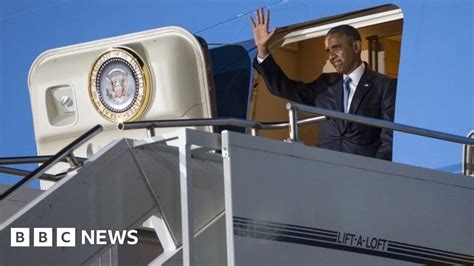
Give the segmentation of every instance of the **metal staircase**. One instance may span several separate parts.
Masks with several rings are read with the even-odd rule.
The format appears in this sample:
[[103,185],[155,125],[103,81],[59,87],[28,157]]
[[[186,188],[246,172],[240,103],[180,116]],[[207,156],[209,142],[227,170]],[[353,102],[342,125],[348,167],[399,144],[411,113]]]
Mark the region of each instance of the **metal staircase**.
[[[153,265],[236,265],[259,264],[281,265],[296,264],[470,264],[474,263],[474,185],[472,177],[447,173],[370,158],[306,146],[296,141],[284,142],[228,131],[218,134],[188,129],[180,129],[166,138],[156,136],[141,140],[124,139],[113,141],[84,162],[81,167],[68,173],[51,188],[26,205],[0,225],[0,265],[25,265],[34,262],[46,265],[107,265],[124,264],[131,259],[110,250],[121,248],[118,244],[82,244],[79,231],[104,229],[117,231],[138,229],[149,218],[160,242],[159,252],[149,263]],[[76,247],[10,247],[11,228],[40,228],[76,228]],[[384,121],[382,125],[395,130],[411,131],[449,140],[453,136],[435,134]],[[52,163],[73,155],[71,149],[76,143],[50,159]],[[49,165],[44,164],[26,179],[42,176]],[[457,137],[456,140],[472,146],[472,139]],[[247,123],[240,126],[262,127],[259,123]],[[377,121],[365,120],[360,122],[377,126]],[[297,131],[293,127],[291,139],[297,140]],[[2,194],[3,203],[13,196]],[[182,121],[191,126],[195,121]],[[353,119],[336,113],[343,119]],[[326,111],[325,116],[335,115]],[[288,125],[295,127],[295,120]],[[138,125],[149,128],[149,124]],[[159,122],[152,122],[154,128]],[[178,126],[174,121],[170,126]]]

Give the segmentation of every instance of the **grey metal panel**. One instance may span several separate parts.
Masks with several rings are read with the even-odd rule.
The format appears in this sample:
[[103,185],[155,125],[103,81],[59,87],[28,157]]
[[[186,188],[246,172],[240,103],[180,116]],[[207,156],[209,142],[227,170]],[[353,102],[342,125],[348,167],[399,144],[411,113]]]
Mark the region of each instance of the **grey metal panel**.
[[118,257],[117,251],[117,247],[115,246],[108,249],[104,252],[98,257],[95,260],[88,264],[85,265],[89,266],[102,266],[117,265],[117,255]]
[[[397,172],[399,176],[408,178],[424,180],[431,182],[438,182],[450,185],[474,188],[474,182],[471,178],[460,175],[449,174],[447,178],[438,171],[425,168],[416,167],[404,164],[376,159],[367,157],[306,146],[300,143],[286,143],[265,138],[248,136],[231,132],[224,131],[222,135],[231,134],[237,143],[233,144],[240,147],[270,152],[303,159],[308,158],[337,165],[349,165],[356,168],[378,172]],[[228,141],[223,138],[223,148],[225,148],[224,141]]]
[[[231,200],[226,203],[226,211],[235,228],[227,228],[227,234],[234,238],[228,245],[234,245],[235,257],[231,264],[290,264],[339,263],[348,264],[383,263],[402,263],[391,259],[362,254],[371,248],[366,248],[361,252],[343,240],[345,232],[366,238],[397,242],[474,256],[474,186],[472,178],[332,151],[312,148],[296,143],[291,144],[230,132],[223,132],[223,143],[224,157],[226,194],[230,191]],[[335,245],[320,246],[310,246],[316,242],[307,241],[308,235],[297,235],[305,231],[295,226],[334,231]],[[424,249],[421,256],[433,256],[433,250]],[[233,235],[237,227],[245,237]],[[414,250],[405,246],[403,252]],[[239,220],[235,217],[242,217],[250,220]],[[352,252],[340,251],[351,248]]]
[[101,266],[124,265],[146,265],[159,255],[163,250],[155,233],[150,231],[141,229],[142,230],[138,230],[138,241],[137,245],[129,246],[131,245],[115,245],[106,250],[93,261],[85,264],[88,266]]
[[93,254],[100,254],[110,246],[104,245],[78,245],[73,248],[13,248],[9,247],[10,227],[76,227],[76,237],[80,237],[80,230],[95,230],[99,229],[118,230],[131,229],[155,212],[156,208],[152,199],[148,193],[141,174],[131,157],[130,146],[127,140],[122,140],[114,145],[106,147],[95,161],[84,165],[76,175],[65,178],[25,207],[20,213],[21,215],[7,225],[0,233],[0,264],[5,265],[23,264],[27,265],[33,262],[46,265],[71,265],[85,262],[89,259],[94,260]]
[[195,245],[195,250],[194,254],[196,254],[194,261],[196,265],[200,265],[217,266],[227,265],[226,246],[225,223],[225,218],[224,214],[222,214],[213,220],[211,224],[210,224],[196,236]]
[[[158,239],[154,231],[150,231],[140,230],[138,233],[139,240],[137,244],[133,246],[127,245],[115,246],[117,255],[117,260],[114,264],[113,262],[109,265],[146,265],[154,259],[163,252],[163,248],[162,248]],[[102,263],[103,266],[107,264]]]
[[[181,218],[180,195],[180,176],[179,167],[178,148],[159,143],[138,146],[135,150],[137,157],[143,167],[144,171],[151,182],[152,189],[159,195],[158,200],[162,210],[163,216],[171,231],[177,245],[181,244]],[[191,166],[193,174],[193,186],[192,191],[193,195],[194,225],[194,231],[196,232],[206,225],[212,219],[224,210],[224,191],[221,156],[208,154],[207,156],[196,155],[191,161]]]
[[[43,192],[42,190],[36,189],[24,188],[16,194],[11,198],[0,202],[0,224],[4,222],[7,218],[11,216],[26,205],[27,203],[31,201]],[[6,191],[10,186],[4,185],[0,185],[0,193]]]
[[300,265],[348,265],[352,266],[359,265],[363,266],[370,265],[382,265],[386,266],[391,265],[395,266],[414,265],[418,264],[390,259],[361,254],[356,255],[341,251],[324,248],[316,248],[312,246],[302,245],[295,246],[284,242],[279,242],[236,236],[235,240],[237,244],[236,249],[236,260],[235,265],[273,265],[277,266]]
[[[193,253],[195,256],[193,260],[196,265],[217,266],[227,265],[226,247],[225,224],[225,215],[222,213],[200,232],[195,235],[194,247],[194,251]],[[183,265],[182,247],[180,247],[176,253],[164,262],[159,257],[149,264],[151,265],[164,265],[166,266]]]

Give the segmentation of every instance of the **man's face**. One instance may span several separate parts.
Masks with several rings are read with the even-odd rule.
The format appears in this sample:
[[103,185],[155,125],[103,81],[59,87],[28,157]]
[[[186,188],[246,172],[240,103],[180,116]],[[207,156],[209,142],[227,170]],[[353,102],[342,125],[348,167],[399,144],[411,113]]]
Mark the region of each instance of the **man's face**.
[[351,42],[348,37],[345,36],[338,33],[334,33],[327,36],[325,40],[325,45],[329,60],[339,74],[340,73],[349,74],[359,66],[360,62],[360,51],[361,45],[359,41]]

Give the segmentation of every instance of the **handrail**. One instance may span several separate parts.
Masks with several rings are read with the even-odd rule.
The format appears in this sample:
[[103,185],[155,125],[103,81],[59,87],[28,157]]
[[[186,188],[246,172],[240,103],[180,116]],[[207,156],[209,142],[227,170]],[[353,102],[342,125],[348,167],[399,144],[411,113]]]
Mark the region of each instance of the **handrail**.
[[75,161],[75,158],[73,154],[74,150],[102,131],[103,127],[101,125],[97,125],[79,137],[62,149],[56,154],[50,158],[44,163],[33,171],[27,176],[19,181],[4,192],[0,196],[0,200],[5,200],[12,196],[14,192],[26,186],[30,182],[34,179],[43,176],[50,167],[63,160],[69,158],[69,160]]
[[222,125],[231,126],[242,127],[246,128],[248,127],[252,128],[257,126],[258,122],[243,119],[235,118],[203,118],[199,119],[185,119],[163,120],[156,120],[142,121],[128,122],[118,123],[118,130],[139,129],[154,127],[171,127],[194,126],[224,126]]
[[[151,135],[154,136],[154,128],[165,127],[176,127],[199,126],[232,126],[244,128],[252,128],[252,135],[257,135],[257,130],[264,129],[270,130],[275,129],[280,129],[289,127],[290,123],[286,121],[270,122],[259,122],[250,120],[235,118],[201,118],[199,119],[186,119],[164,120],[150,120],[146,121],[124,122],[118,124],[117,126],[119,130],[141,129],[145,128],[151,131]],[[323,116],[319,116],[317,117],[312,117],[303,119],[297,122],[299,126],[322,121],[327,119]]]
[[[474,145],[474,139],[472,139],[461,136],[410,126],[389,121],[331,110],[294,103],[288,103],[286,107],[289,112],[289,122],[260,122],[249,120],[234,118],[213,118],[191,119],[159,120],[128,122],[118,123],[118,130],[139,129],[146,128],[153,131],[154,136],[154,128],[159,127],[207,126],[221,126],[223,125],[234,126],[252,129],[252,135],[256,135],[256,131],[260,129],[277,129],[289,126],[290,130],[290,141],[298,141],[298,132],[297,125],[303,125],[318,122],[325,120],[334,118],[362,124],[370,126],[388,129],[447,141],[469,145]],[[314,114],[321,115],[319,116],[298,120],[297,111],[301,111]]]
[[[9,174],[19,176],[23,176],[23,177],[27,176],[32,173],[31,172],[26,170],[13,168],[0,166],[0,173]],[[45,180],[56,180],[55,175],[47,174],[46,173],[40,177],[40,179]]]
[[[260,122],[260,129],[276,129],[287,128],[291,125],[289,124],[291,123],[284,121],[280,122]],[[299,120],[297,124],[300,125],[305,125],[326,120],[328,119],[324,116],[319,116],[315,117],[312,117],[306,118]]]
[[[334,118],[362,124],[375,127],[394,130],[417,135],[438,139],[468,145],[474,145],[474,140],[466,137],[430,130],[406,125],[392,122],[391,121],[383,120],[367,117],[330,110],[296,103],[288,103],[286,107],[288,111],[301,111],[314,114],[323,115],[329,118]],[[297,134],[291,140],[297,140]]]
[[[40,156],[28,156],[10,157],[6,157],[0,158],[0,165],[22,164],[43,163],[52,158],[54,156],[52,155],[44,155]],[[76,157],[77,160],[82,163],[86,160],[86,158],[78,157]],[[63,160],[63,162],[67,162],[67,160]]]

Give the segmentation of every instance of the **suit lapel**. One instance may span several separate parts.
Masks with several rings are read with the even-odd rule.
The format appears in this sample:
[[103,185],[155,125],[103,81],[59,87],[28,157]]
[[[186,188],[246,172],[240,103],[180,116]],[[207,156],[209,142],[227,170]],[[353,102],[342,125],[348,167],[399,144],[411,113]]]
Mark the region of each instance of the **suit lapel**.
[[343,104],[343,89],[342,78],[342,74],[341,77],[338,82],[333,85],[333,86],[335,105],[336,110],[339,111],[343,112],[344,111]]
[[359,108],[362,101],[367,93],[371,90],[372,86],[372,81],[376,76],[375,72],[373,71],[366,64],[364,73],[361,78],[359,82],[354,95],[352,99],[351,105],[349,111],[349,113],[355,114]]
[[[340,75],[337,80],[339,80],[337,82],[333,83],[332,88],[334,99],[335,110],[340,112],[344,112],[343,103],[343,86],[342,75]],[[336,124],[338,129],[341,134],[345,129],[345,121],[337,119],[333,120]]]

